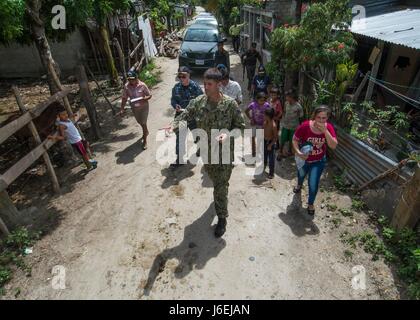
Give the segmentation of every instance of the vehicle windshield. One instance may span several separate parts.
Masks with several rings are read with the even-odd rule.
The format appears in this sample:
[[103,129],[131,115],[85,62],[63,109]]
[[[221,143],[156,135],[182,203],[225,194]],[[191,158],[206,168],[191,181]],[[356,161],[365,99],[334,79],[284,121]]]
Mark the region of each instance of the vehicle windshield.
[[196,42],[217,42],[218,38],[218,34],[217,30],[199,29],[192,29],[188,30],[185,36],[185,41]]
[[217,24],[217,21],[212,19],[196,19],[196,23],[206,23]]

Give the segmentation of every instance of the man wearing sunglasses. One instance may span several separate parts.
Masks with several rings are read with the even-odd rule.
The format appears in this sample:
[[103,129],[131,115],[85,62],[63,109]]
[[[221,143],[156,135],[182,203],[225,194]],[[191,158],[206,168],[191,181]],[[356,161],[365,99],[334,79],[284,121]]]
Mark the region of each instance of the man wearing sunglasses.
[[[194,81],[190,79],[191,71],[190,69],[184,66],[181,66],[178,71],[178,77],[179,81],[172,90],[171,104],[175,111],[175,119],[177,119],[188,105],[191,100],[203,94],[201,87]],[[185,155],[180,155],[179,145],[180,143],[180,137],[178,132],[176,132],[176,149],[177,159],[171,166],[172,168],[176,167],[180,165],[182,161],[179,160]],[[188,127],[191,131],[197,127],[195,121],[188,121]]]

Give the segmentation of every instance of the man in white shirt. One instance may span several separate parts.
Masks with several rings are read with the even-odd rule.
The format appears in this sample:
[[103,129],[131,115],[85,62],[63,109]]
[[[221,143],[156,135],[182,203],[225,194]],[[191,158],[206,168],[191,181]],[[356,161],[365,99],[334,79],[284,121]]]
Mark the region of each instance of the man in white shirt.
[[241,87],[238,82],[231,80],[227,71],[223,72],[222,71],[221,91],[223,94],[235,99],[239,106],[240,105],[241,105],[243,99]]

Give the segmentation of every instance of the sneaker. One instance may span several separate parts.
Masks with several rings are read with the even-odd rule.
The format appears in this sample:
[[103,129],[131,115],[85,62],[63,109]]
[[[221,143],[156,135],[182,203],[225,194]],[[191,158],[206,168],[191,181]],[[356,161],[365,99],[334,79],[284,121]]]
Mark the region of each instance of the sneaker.
[[274,177],[274,175],[273,174],[269,174],[268,177],[269,179],[273,179]]
[[96,169],[98,164],[98,161],[94,160],[91,160],[89,161],[93,168],[94,169]]
[[308,207],[307,212],[309,216],[309,217],[313,218],[315,214],[315,209],[309,209]]
[[214,233],[216,238],[218,238],[222,237],[226,230],[227,221],[226,218],[219,218],[215,229],[215,233]]

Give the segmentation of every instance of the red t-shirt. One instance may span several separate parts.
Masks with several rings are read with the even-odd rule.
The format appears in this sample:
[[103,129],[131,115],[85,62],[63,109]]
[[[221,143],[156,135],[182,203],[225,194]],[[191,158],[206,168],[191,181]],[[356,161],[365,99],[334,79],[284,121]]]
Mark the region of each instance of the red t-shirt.
[[[313,144],[313,149],[311,153],[306,161],[310,162],[322,160],[325,155],[327,148],[327,146],[325,134],[317,134],[312,131],[310,127],[310,121],[305,121],[296,130],[294,135],[294,139],[299,141],[300,145],[308,141]],[[327,122],[327,129],[330,133],[332,137],[336,138],[336,134],[333,125]]]

